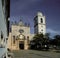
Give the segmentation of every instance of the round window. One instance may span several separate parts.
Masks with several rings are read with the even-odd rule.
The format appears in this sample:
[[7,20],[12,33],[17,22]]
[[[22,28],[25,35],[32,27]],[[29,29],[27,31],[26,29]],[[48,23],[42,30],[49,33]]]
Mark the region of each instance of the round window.
[[25,31],[22,29],[20,29],[19,32],[22,33]]

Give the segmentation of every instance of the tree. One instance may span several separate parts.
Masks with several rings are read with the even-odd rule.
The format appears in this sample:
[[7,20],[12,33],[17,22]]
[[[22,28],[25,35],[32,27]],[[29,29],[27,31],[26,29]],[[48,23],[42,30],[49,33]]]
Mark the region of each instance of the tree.
[[34,39],[30,42],[32,42],[32,46],[31,44],[32,48],[37,49],[41,48],[43,40],[43,36],[44,38],[43,34],[37,34],[32,38]]
[[43,45],[48,45],[49,39],[49,38],[48,34],[44,35],[42,34],[36,34],[33,38],[33,39],[32,43],[33,41],[35,45],[34,46],[35,49],[39,49],[42,48]]
[[55,35],[54,38],[55,42],[57,46],[60,45],[60,35]]
[[46,42],[46,44],[49,44],[50,40],[50,33],[46,33],[44,36],[44,42]]

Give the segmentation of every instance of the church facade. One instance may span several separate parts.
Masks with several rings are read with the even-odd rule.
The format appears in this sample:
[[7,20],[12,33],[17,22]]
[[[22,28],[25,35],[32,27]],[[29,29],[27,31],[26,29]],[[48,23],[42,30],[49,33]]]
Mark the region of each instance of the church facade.
[[34,35],[35,34],[31,34],[30,31],[30,26],[29,25],[25,25],[20,19],[20,21],[17,25],[15,24],[11,26],[11,31],[9,35],[8,44],[8,48],[12,50],[15,50],[26,49],[24,50],[29,49],[29,44],[31,39]]
[[[42,13],[39,12],[37,16],[34,18],[34,32],[36,33],[32,34],[30,33],[30,26],[29,25],[26,25],[22,22],[22,20],[20,20],[20,22],[18,24],[12,24],[12,26],[11,26],[11,32],[9,33],[9,39],[8,39],[8,47],[10,50],[20,50],[23,49],[26,50],[29,49],[29,45],[30,45],[30,40],[32,40],[34,35],[38,33],[42,33],[45,34],[46,31],[45,30],[46,30],[46,25],[45,25],[45,17],[42,15]],[[40,31],[40,29],[43,29],[43,31]],[[41,21],[41,22],[40,21]],[[40,22],[40,23],[39,22]],[[40,26],[41,26],[41,27]],[[37,30],[37,31],[36,31]]]

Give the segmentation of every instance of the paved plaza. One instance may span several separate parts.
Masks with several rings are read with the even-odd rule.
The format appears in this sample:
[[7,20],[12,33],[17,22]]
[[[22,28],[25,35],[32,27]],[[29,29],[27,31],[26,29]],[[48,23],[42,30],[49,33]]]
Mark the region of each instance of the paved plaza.
[[18,51],[13,51],[14,55],[13,53],[14,57],[15,58],[60,58],[60,53],[55,52],[51,51],[41,51],[29,50],[22,50]]

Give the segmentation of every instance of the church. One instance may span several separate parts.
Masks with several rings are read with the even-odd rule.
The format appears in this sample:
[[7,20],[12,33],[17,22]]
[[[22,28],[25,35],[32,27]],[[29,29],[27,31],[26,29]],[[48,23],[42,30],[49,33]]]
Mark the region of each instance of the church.
[[45,16],[40,12],[38,12],[36,16],[34,18],[34,34],[32,34],[30,33],[31,29],[30,31],[30,26],[29,25],[25,25],[21,19],[20,22],[17,24],[12,24],[11,28],[11,32],[9,32],[8,45],[7,47],[11,50],[19,50],[23,49],[24,50],[28,50],[30,45],[30,42],[33,38],[35,34],[41,34],[39,33],[45,34],[46,33],[46,29]]

